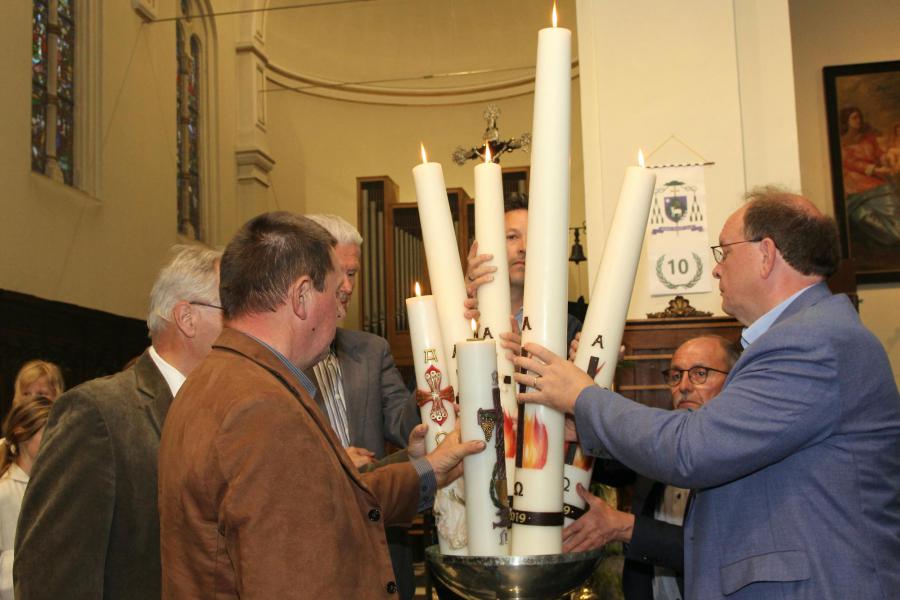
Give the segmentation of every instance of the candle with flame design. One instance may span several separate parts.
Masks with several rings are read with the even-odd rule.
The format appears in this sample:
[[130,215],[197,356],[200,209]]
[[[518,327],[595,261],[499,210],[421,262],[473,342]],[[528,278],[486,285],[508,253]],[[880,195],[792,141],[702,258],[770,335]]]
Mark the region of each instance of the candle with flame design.
[[[553,26],[539,31],[536,70],[529,210],[522,332],[522,343],[535,342],[562,356],[566,355],[568,261],[569,173],[571,90],[571,31],[556,26],[556,7],[554,3]],[[519,447],[513,497],[512,553],[518,555],[557,554],[562,548],[563,503],[564,417],[562,413],[540,405],[526,405],[519,412]]]
[[[509,512],[506,482],[503,413],[497,379],[496,344],[494,340],[470,339],[457,344],[460,386],[459,392],[461,437],[463,441],[482,440],[488,445],[483,452],[465,457],[464,466],[467,535],[469,556],[499,556],[509,554]],[[477,325],[472,321],[473,332],[477,331]]]
[[447,376],[454,389],[458,390],[455,344],[466,339],[469,334],[469,325],[463,315],[466,291],[455,231],[441,165],[427,160],[423,144],[421,150],[423,163],[413,168],[413,174],[431,289],[436,299],[441,332],[448,369]]
[[475,237],[478,243],[479,253],[493,255],[493,265],[497,268],[492,281],[480,286],[477,292],[481,334],[483,338],[496,340],[498,381],[501,403],[504,413],[504,423],[507,488],[511,493],[514,485],[516,440],[515,429],[519,408],[515,395],[516,391],[513,379],[514,365],[507,357],[507,351],[499,345],[499,334],[511,332],[511,306],[506,243],[505,218],[501,166],[491,162],[490,147],[485,148],[485,162],[475,167]]
[[[456,415],[454,405],[454,390],[450,382],[434,296],[421,296],[420,285],[416,282],[416,297],[407,298],[406,304],[414,365],[417,383],[416,396],[423,422],[429,427],[426,437],[426,451],[431,453],[449,432],[453,432],[456,422]],[[461,490],[458,481],[438,490],[434,508],[441,554],[467,555],[466,542],[465,509]]]
[[[576,365],[592,376],[597,385],[608,388],[612,383],[639,260],[654,190],[656,175],[644,167],[643,153],[638,151],[638,166],[632,166],[627,169],[599,268],[595,279],[575,361]],[[585,459],[577,445],[573,445],[567,451],[564,483],[567,524],[582,514],[585,503],[576,493],[576,483],[588,487],[591,478],[592,464],[585,466],[589,459]]]

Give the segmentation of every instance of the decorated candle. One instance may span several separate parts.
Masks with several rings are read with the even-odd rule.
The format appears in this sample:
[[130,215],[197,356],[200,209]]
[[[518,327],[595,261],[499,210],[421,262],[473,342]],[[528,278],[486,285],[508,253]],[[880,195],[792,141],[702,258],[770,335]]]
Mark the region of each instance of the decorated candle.
[[507,489],[511,494],[514,485],[516,440],[515,431],[519,409],[515,394],[515,384],[512,378],[515,369],[513,364],[507,357],[507,352],[499,343],[499,335],[511,331],[510,317],[511,307],[506,242],[504,204],[501,166],[491,162],[490,150],[487,146],[485,162],[475,167],[475,237],[478,243],[479,253],[493,255],[493,265],[497,268],[493,280],[480,286],[477,291],[481,338],[496,340],[497,371],[500,400],[504,415],[504,438],[506,463]]
[[423,163],[413,168],[418,208],[431,287],[437,302],[437,308],[447,364],[449,381],[454,388],[458,390],[455,345],[470,335],[469,325],[463,315],[466,294],[455,229],[453,223],[441,165],[437,163],[428,162],[423,145],[421,149]]
[[493,340],[470,339],[457,344],[460,387],[459,391],[461,440],[482,440],[487,444],[484,451],[464,458],[465,497],[468,553],[473,556],[499,556],[509,554],[509,514],[506,484],[503,415],[497,382],[496,345]]
[[[536,69],[529,209],[522,332],[522,343],[535,342],[562,356],[566,356],[567,292],[567,251],[569,208],[569,166],[571,91],[571,31],[556,27],[556,10],[554,5],[553,27],[539,31]],[[517,433],[517,465],[513,495],[512,555],[558,554],[562,551],[564,414],[541,405],[529,404],[520,409]]]
[[[632,166],[627,169],[599,268],[595,278],[575,360],[575,364],[593,377],[596,384],[608,388],[612,383],[639,260],[655,185],[656,175],[643,167],[643,155],[639,152],[639,166]],[[583,510],[585,504],[576,493],[576,484],[589,485],[592,468],[591,460],[583,456],[576,445],[568,450],[565,471],[565,501],[567,514],[577,519]]]
[[[434,296],[420,296],[420,285],[416,283],[416,297],[406,299],[406,305],[412,349],[413,362],[416,375],[416,400],[421,412],[422,420],[428,427],[426,438],[426,450],[431,453],[445,436],[454,430],[456,419],[453,389],[450,385]],[[465,508],[462,503],[462,491],[458,481],[438,490],[434,507],[441,554],[466,554]]]

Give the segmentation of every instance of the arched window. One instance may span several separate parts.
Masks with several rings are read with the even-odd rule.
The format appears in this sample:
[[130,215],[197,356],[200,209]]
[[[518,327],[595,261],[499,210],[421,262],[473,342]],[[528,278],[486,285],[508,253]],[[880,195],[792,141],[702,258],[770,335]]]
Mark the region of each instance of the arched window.
[[75,67],[75,0],[34,0],[33,10],[32,65],[32,115],[31,119],[32,139],[31,150],[32,170],[45,174],[69,185],[74,185]]
[[202,50],[200,39],[193,29],[190,0],[180,0],[181,18],[176,24],[177,90],[177,185],[178,231],[185,236],[199,240],[203,239],[201,189],[201,135],[202,115],[201,86]]

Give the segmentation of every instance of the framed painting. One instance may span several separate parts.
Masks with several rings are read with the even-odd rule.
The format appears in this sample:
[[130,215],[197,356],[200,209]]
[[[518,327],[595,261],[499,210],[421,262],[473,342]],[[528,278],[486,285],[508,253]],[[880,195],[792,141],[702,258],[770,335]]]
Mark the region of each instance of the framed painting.
[[824,67],[825,94],[835,214],[839,226],[844,256],[854,259],[859,283],[900,281],[900,60],[884,62]]

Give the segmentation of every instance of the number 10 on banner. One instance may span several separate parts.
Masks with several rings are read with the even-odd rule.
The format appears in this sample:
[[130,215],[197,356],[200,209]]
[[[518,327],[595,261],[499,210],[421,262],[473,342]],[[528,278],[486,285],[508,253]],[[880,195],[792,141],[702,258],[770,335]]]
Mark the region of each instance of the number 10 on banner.
[[711,283],[710,272],[711,268],[708,248],[704,254],[703,248],[685,248],[661,253],[652,258],[650,265],[651,271],[651,284],[650,289],[651,295],[671,295],[675,293],[698,293],[711,291]]

